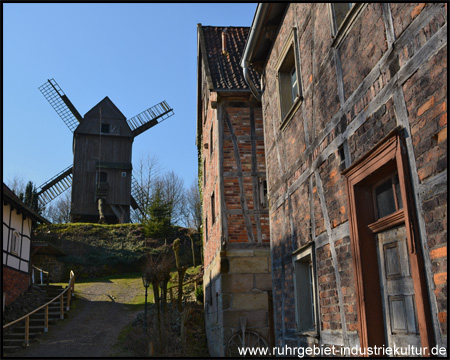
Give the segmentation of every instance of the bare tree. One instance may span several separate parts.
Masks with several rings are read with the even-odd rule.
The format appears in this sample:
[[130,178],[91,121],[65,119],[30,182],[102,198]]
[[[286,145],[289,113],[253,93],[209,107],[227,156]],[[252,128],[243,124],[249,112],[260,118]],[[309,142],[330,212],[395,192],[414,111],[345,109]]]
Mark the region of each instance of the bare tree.
[[65,191],[59,198],[49,205],[48,205],[44,211],[43,216],[49,220],[54,223],[70,223],[71,201],[71,191]]
[[183,215],[184,221],[187,227],[197,230],[198,233],[200,233],[202,224],[202,206],[200,193],[198,183],[198,178],[196,178],[188,189],[186,189],[185,198],[185,202],[183,208]]
[[8,179],[6,183],[7,185],[15,195],[19,197],[20,193],[25,194],[26,182],[23,177],[23,176],[16,174],[13,177]]
[[178,224],[182,219],[182,211],[184,200],[184,182],[182,178],[181,178],[172,171],[167,172],[161,177],[158,180],[160,183],[164,199],[169,206],[169,212],[170,224],[173,225]]
[[137,166],[134,167],[133,174],[134,178],[137,182],[141,189],[136,200],[143,211],[143,215],[138,211],[132,212],[131,221],[137,223],[141,223],[149,218],[146,209],[150,206],[152,194],[154,190],[154,184],[159,174],[160,170],[158,159],[154,156],[147,154],[146,156],[142,156],[138,162]]

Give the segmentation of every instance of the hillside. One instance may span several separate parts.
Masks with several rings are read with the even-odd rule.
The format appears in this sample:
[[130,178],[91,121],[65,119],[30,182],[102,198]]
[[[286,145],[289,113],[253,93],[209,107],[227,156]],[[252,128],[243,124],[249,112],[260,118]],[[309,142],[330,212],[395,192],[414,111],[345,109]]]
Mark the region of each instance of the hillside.
[[[50,272],[51,281],[55,282],[68,281],[69,270],[74,270],[78,279],[99,277],[122,273],[141,272],[146,253],[157,253],[165,243],[170,247],[176,238],[181,238],[181,255],[183,265],[192,266],[193,264],[191,245],[191,240],[187,235],[188,229],[175,227],[172,234],[165,239],[154,239],[146,237],[141,224],[123,224],[109,225],[85,223],[74,223],[72,224],[58,224],[42,225],[37,228],[35,236],[38,242],[47,243],[64,253],[62,256],[34,255],[32,260],[34,265]],[[194,246],[196,265],[200,264],[201,260],[200,246],[196,244]],[[197,242],[199,234],[194,234],[193,238]]]

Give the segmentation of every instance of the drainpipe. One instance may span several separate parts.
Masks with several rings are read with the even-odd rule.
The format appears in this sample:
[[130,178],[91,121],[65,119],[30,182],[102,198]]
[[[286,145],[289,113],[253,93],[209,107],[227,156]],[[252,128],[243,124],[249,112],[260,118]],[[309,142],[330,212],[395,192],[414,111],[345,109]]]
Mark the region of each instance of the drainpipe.
[[256,39],[261,31],[263,23],[263,20],[271,4],[267,3],[259,3],[256,12],[247,42],[241,62],[241,67],[243,68],[243,72],[244,78],[252,93],[256,97],[259,102],[261,102],[261,94],[258,90],[255,85],[250,78],[249,69],[250,64],[249,60],[252,55],[256,45]]

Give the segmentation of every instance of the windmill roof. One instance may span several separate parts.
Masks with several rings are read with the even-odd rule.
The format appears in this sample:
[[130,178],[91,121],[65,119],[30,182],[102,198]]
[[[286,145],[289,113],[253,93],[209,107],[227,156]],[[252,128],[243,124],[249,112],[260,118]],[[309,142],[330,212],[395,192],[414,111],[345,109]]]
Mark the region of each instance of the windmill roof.
[[84,117],[94,117],[98,118],[101,110],[101,117],[105,119],[107,118],[118,119],[126,119],[126,118],[111,100],[107,96],[97,104],[90,110],[86,113]]
[[[208,62],[209,70],[214,89],[235,90],[249,89],[245,81],[243,74],[243,70],[240,64],[250,27],[234,27],[230,26],[226,27],[216,26],[201,26],[201,30],[203,34],[203,45]],[[250,69],[250,75],[255,85],[259,87],[259,77],[256,72]],[[222,47],[222,33],[225,33],[226,47],[224,53]]]

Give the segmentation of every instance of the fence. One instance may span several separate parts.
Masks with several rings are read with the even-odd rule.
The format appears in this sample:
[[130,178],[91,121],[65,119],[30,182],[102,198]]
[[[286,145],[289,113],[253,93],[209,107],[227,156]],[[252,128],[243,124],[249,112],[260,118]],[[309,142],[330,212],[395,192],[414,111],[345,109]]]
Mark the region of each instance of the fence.
[[3,326],[3,331],[9,327],[22,321],[25,320],[25,343],[27,347],[29,344],[29,328],[30,316],[45,308],[44,332],[48,332],[48,325],[49,319],[48,315],[49,311],[49,305],[56,301],[60,298],[60,318],[63,319],[64,317],[64,296],[67,292],[67,300],[66,311],[70,311],[70,306],[71,298],[74,292],[75,282],[75,275],[73,271],[70,271],[70,278],[68,286],[62,293],[58,295],[50,301],[24,316],[8,324]]
[[44,284],[44,280],[43,279],[45,274],[46,276],[46,283],[48,286],[49,282],[49,272],[43,270],[36,267],[37,266],[32,265],[32,283],[34,284],[36,283],[35,278],[35,271],[39,272],[40,282],[41,285]]

